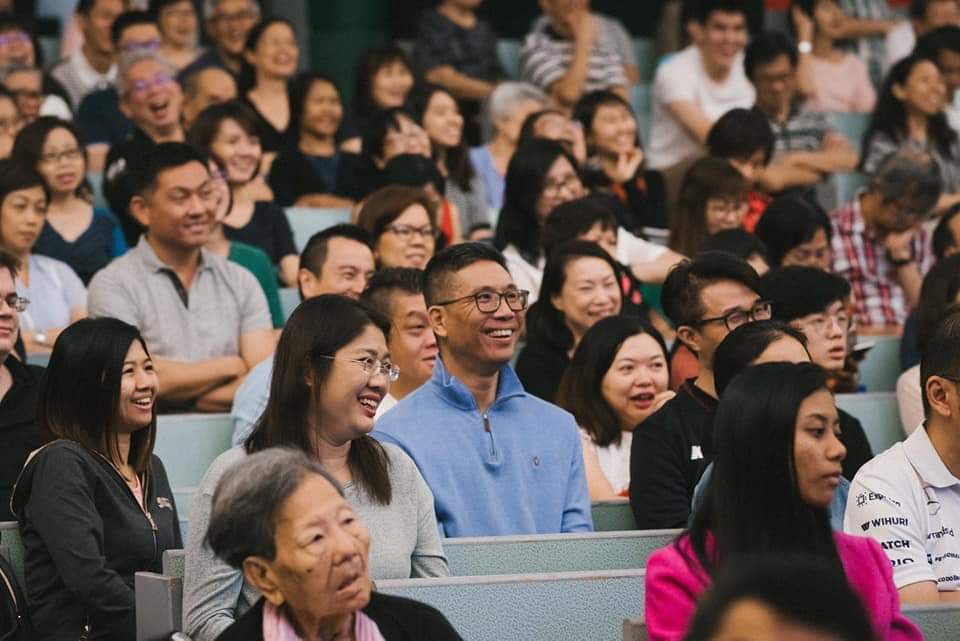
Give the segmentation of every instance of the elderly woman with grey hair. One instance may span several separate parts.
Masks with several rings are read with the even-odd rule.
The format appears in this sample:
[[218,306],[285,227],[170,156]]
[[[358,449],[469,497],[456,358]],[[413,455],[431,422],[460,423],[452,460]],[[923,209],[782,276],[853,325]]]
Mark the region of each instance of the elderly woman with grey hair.
[[831,213],[833,262],[832,271],[850,282],[854,301],[854,315],[860,334],[899,333],[909,310],[918,304],[923,275],[931,267],[933,259],[928,236],[924,223],[935,209],[944,185],[936,158],[929,153],[901,147],[878,162],[867,186],[855,195],[852,202]]
[[[275,447],[294,447],[316,459],[342,484],[349,503],[369,526],[374,549],[369,558],[369,574],[376,579],[449,575],[439,535],[432,494],[412,459],[395,445],[380,443],[371,437],[376,410],[400,373],[391,362],[385,339],[390,322],[364,304],[340,295],[323,295],[302,302],[287,321],[277,347],[266,409],[244,444],[221,455],[212,463],[193,500],[186,550],[183,600],[184,628],[194,641],[213,641],[260,598],[262,585],[221,560],[204,543],[212,518],[213,495],[219,481],[232,467],[247,467],[253,454]],[[237,527],[248,537],[251,530],[246,524]],[[277,503],[263,503],[258,509]]]
[[387,641],[417,639],[460,641],[461,637],[442,614],[427,604],[375,592],[368,571],[370,537],[365,525],[345,498],[341,484],[315,459],[295,449],[273,448],[250,455],[242,465],[233,467],[222,476],[214,495],[206,543],[214,553],[243,574],[264,596],[218,637],[218,641]]
[[517,146],[522,126],[528,116],[544,108],[548,101],[546,95],[536,86],[521,82],[503,82],[496,87],[487,100],[485,116],[494,133],[490,143],[470,149],[470,157],[474,167],[485,189],[488,206],[493,210],[498,211],[502,208],[505,176],[508,164]]

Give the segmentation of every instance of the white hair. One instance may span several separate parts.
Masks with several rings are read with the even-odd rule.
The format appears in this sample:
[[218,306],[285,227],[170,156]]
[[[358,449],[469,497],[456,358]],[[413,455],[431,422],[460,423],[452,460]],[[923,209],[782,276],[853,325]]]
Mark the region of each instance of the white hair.
[[520,103],[531,100],[546,105],[548,101],[546,94],[539,88],[529,83],[513,81],[499,83],[487,100],[485,114],[490,126],[494,126],[496,122],[509,118],[512,113]]
[[128,75],[132,67],[141,62],[147,60],[155,61],[162,69],[166,73],[173,79],[175,75],[175,71],[171,64],[161,55],[155,51],[145,50],[137,50],[125,55],[121,57],[116,81],[118,94],[122,97],[126,94],[129,88]]

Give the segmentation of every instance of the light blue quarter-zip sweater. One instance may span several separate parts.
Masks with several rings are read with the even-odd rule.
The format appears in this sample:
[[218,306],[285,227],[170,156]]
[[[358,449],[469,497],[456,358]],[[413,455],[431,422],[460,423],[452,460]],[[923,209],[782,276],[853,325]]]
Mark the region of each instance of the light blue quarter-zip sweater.
[[405,398],[377,421],[373,435],[382,441],[398,445],[414,460],[434,495],[437,520],[444,537],[455,537],[592,531],[591,505],[585,478],[580,439],[574,419],[568,412],[526,393],[510,365],[501,367],[496,399],[484,415],[472,395],[460,380],[452,376],[438,357],[430,380]]

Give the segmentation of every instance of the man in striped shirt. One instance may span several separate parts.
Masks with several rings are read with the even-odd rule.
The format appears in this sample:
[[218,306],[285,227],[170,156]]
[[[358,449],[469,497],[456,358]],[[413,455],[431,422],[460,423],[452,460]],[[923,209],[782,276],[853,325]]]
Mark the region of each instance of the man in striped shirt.
[[620,25],[614,21],[590,13],[589,0],[540,0],[540,6],[548,20],[538,22],[525,39],[521,51],[521,75],[522,79],[542,88],[562,106],[572,108],[583,94],[598,90],[612,90],[628,100],[629,73],[635,74],[635,67],[627,60],[617,42],[629,41],[629,37]]

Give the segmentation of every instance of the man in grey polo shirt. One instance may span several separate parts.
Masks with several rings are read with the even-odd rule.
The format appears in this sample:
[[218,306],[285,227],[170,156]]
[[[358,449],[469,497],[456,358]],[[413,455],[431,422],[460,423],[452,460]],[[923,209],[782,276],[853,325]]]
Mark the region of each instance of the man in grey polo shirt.
[[202,156],[183,143],[165,143],[154,146],[145,162],[136,193],[130,200],[130,212],[147,230],[135,248],[100,271],[88,288],[89,315],[119,318],[138,327],[145,337],[161,382],[160,401],[169,409],[194,409],[200,411],[229,411],[235,391],[251,368],[271,354],[275,344],[266,298],[252,273],[204,249],[219,191],[211,184],[209,172]]

